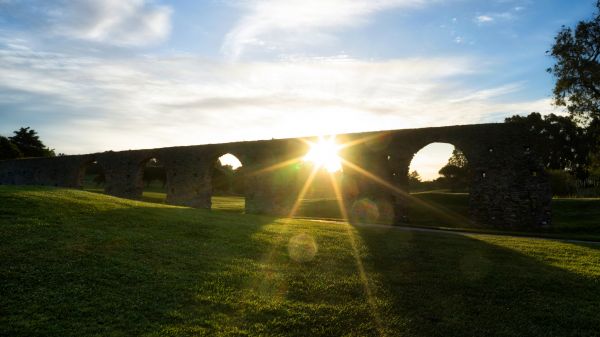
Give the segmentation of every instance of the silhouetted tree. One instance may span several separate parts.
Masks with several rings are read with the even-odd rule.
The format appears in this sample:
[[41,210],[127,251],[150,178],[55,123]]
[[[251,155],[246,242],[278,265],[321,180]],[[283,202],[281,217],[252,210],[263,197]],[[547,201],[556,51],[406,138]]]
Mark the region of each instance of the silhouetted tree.
[[14,136],[9,137],[10,141],[16,145],[25,157],[51,157],[55,156],[54,150],[47,148],[39,138],[36,131],[29,127],[21,128],[14,132]]
[[220,161],[217,160],[214,167],[212,177],[212,183],[213,193],[218,194],[229,194],[233,193],[233,181],[234,171],[232,165],[222,165]]
[[600,120],[600,0],[596,3],[597,11],[591,21],[580,21],[574,29],[563,26],[555,38],[554,46],[548,52],[556,61],[555,65],[547,70],[557,78],[553,92],[555,104],[561,106],[566,106],[571,115],[581,121]]
[[419,173],[415,170],[414,170],[408,174],[408,181],[409,189],[412,190],[413,190],[419,187],[422,182],[422,179]]
[[19,148],[7,138],[2,136],[0,136],[0,160],[3,159],[12,159],[22,157],[23,155]]
[[414,170],[408,174],[409,184],[412,180],[412,182],[421,182],[421,178],[419,173],[415,170]]
[[459,168],[466,168],[468,164],[467,158],[466,157],[463,152],[455,148],[452,153],[451,157],[450,157],[447,165],[450,165],[455,166]]
[[580,176],[585,174],[586,166],[588,163],[589,153],[594,150],[593,135],[586,129],[577,124],[573,119],[567,116],[559,116],[552,114],[542,117],[539,113],[535,112],[525,116],[520,116],[516,115],[505,119],[506,123],[514,123],[524,125],[531,133],[535,135],[539,142],[544,142],[538,147],[546,168],[556,170],[567,170]]
[[437,172],[443,177],[438,178],[438,183],[442,186],[450,189],[454,191],[460,191],[468,189],[469,179],[469,168],[466,156],[459,150],[455,148],[452,153],[451,157],[449,159],[447,164]]

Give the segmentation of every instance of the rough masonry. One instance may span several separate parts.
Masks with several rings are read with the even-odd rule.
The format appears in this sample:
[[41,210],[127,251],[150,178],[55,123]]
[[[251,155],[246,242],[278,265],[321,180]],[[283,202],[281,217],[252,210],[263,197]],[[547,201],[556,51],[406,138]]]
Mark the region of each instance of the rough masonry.
[[[408,190],[408,169],[413,156],[422,148],[433,142],[449,143],[460,149],[466,156],[471,169],[469,206],[471,221],[484,225],[508,228],[545,226],[550,224],[551,189],[544,168],[535,150],[542,145],[534,135],[517,125],[505,123],[501,124],[483,124],[396,130],[336,135],[339,144],[352,143],[339,154],[351,164],[344,164],[342,192],[349,216],[359,217],[355,206],[362,200],[368,200],[377,208],[381,217],[391,217],[395,223],[401,223],[411,216],[405,212],[410,197]],[[164,166],[166,171],[167,203],[202,208],[211,208],[211,176],[215,161],[223,154],[232,153],[242,162],[246,178],[246,213],[287,215],[297,196],[302,183],[294,164],[294,159],[300,158],[309,151],[307,143],[298,138],[267,140],[149,149],[62,156],[51,158],[35,158],[0,161],[0,184],[21,185],[39,185],[81,188],[85,167],[95,161],[103,168],[105,175],[105,194],[134,199],[141,198],[143,187],[143,169],[148,160],[156,157]],[[315,137],[306,137],[313,142]]]

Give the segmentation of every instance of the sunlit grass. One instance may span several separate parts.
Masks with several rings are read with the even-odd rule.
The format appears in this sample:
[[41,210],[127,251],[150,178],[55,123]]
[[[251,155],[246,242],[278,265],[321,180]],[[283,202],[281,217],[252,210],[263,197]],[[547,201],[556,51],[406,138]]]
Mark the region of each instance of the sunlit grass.
[[[479,235],[463,236],[401,231],[394,228],[349,227],[345,224],[238,214],[215,210],[211,211],[125,200],[95,193],[49,188],[0,186],[0,332],[12,336],[108,336],[112,335],[179,336],[262,336],[269,335],[312,336],[398,336],[452,335],[502,336],[595,335],[600,324],[597,305],[600,300],[600,250],[595,246],[570,244],[552,241]],[[317,249],[312,258],[292,259],[312,239]],[[302,236],[300,244],[290,246],[292,238]],[[223,199],[221,205],[233,207],[232,202]],[[363,267],[362,274],[357,266],[357,258]]]
[[[497,229],[486,228],[470,222],[468,210],[468,193],[450,193],[446,191],[411,192],[411,201],[408,205],[408,222],[404,224],[408,226],[497,232]],[[553,224],[550,228],[530,229],[520,233],[547,236],[600,241],[600,198],[553,198]],[[337,200],[324,198],[300,199],[294,214],[296,217],[340,220],[344,219]],[[224,210],[243,213],[244,205],[244,196],[213,196],[212,201],[212,208],[216,210]],[[142,201],[165,203],[166,195],[162,186],[155,181],[144,191]],[[89,183],[84,190],[102,193],[102,188]],[[448,214],[459,215],[449,217],[443,215]],[[431,208],[435,208],[438,212],[432,212]],[[510,232],[514,234],[519,234],[519,232]]]

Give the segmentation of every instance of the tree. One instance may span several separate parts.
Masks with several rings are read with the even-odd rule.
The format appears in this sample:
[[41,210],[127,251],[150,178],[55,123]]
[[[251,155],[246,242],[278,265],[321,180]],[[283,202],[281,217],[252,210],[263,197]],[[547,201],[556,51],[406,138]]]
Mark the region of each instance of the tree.
[[542,117],[539,113],[535,112],[525,116],[520,116],[516,115],[505,119],[506,123],[514,123],[522,125],[533,134],[538,141],[544,143],[537,147],[546,169],[559,170],[566,170],[581,176],[585,174],[585,170],[589,160],[589,153],[594,150],[593,134],[578,124],[571,118],[567,116],[560,116],[552,114]]
[[438,178],[438,183],[445,185],[449,188],[454,191],[464,190],[468,189],[469,179],[469,172],[470,172],[466,156],[460,150],[455,148],[452,153],[451,157],[449,159],[447,164],[437,172],[443,177]]
[[9,137],[10,141],[16,145],[25,157],[54,157],[55,155],[54,150],[47,148],[39,138],[36,131],[28,127],[21,127],[20,129],[14,132],[14,136]]
[[213,193],[220,194],[231,194],[233,190],[233,183],[234,171],[232,166],[228,164],[222,166],[221,161],[217,160],[214,165],[212,173],[212,183]]
[[463,168],[451,164],[447,164],[438,171],[439,174],[446,178],[450,180],[451,179],[453,180],[458,178],[464,175],[463,172],[464,172]]
[[12,159],[22,157],[23,155],[22,153],[17,146],[8,139],[8,138],[0,136],[0,160],[5,159]]
[[409,172],[408,177],[408,187],[410,191],[417,191],[423,189],[423,187],[428,185],[422,181],[422,177],[420,175],[416,170],[411,171],[413,172]]
[[461,168],[465,168],[468,164],[466,156],[459,150],[455,148],[452,153],[451,157],[450,157],[447,165],[452,165]]
[[574,29],[563,26],[555,38],[554,46],[548,52],[556,61],[556,65],[546,70],[557,78],[553,92],[555,105],[565,106],[571,115],[581,121],[587,123],[591,120],[600,120],[600,0],[596,3],[597,11],[594,18],[589,21],[580,21]]
[[419,173],[415,170],[411,171],[408,176],[409,184],[413,183],[416,184],[420,183],[422,180]]

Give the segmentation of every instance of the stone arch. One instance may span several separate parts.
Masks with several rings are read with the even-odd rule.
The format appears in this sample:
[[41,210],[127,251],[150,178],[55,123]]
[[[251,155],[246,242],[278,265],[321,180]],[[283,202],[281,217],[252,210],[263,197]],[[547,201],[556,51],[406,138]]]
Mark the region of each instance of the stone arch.
[[[411,167],[419,153],[420,153],[424,150],[433,145],[440,144],[452,146],[454,150],[455,149],[459,151],[463,154],[466,159],[467,165],[469,165],[471,160],[470,159],[469,155],[458,146],[449,142],[435,141],[427,144],[423,146],[416,151],[412,154],[411,159],[409,163],[409,167],[406,171],[409,173]],[[469,183],[472,179],[472,178],[469,174],[468,179],[469,177]],[[396,173],[392,172],[392,176]],[[409,192],[410,190],[410,185],[409,187]],[[444,165],[446,164],[441,164]]]
[[[222,206],[223,197],[241,202],[239,209],[242,212],[245,208],[245,190],[244,171],[246,167],[244,164],[243,159],[234,154],[240,152],[230,149],[224,149],[216,152],[211,158],[208,175],[206,181],[209,185],[210,199],[210,207],[213,208],[213,201],[220,203]],[[237,210],[234,206],[230,210]],[[232,168],[227,168],[228,164]]]
[[235,155],[245,166],[245,158],[237,148],[232,148],[223,144],[217,145],[177,147],[160,149],[156,152],[148,156],[145,160],[155,157],[159,159],[164,166],[166,174],[166,203],[176,205],[210,209],[211,205],[212,186],[211,181],[212,167],[217,159],[224,154],[229,153]]
[[[402,222],[415,223],[421,218],[434,219],[439,226],[464,226],[471,222],[469,214],[472,206],[469,195],[470,188],[473,184],[473,172],[471,166],[472,152],[465,151],[454,143],[436,140],[417,149],[413,148],[410,161],[403,173],[408,176],[402,179],[406,179],[405,191],[406,195],[401,196],[399,203],[404,204],[397,211],[402,213],[402,218],[397,220]],[[457,169],[458,178],[444,182],[439,180],[435,183],[431,182],[429,186],[420,191],[411,186],[410,179],[408,175],[413,168],[413,164],[420,154],[439,144],[449,145],[454,150],[461,151],[466,160],[466,166],[462,169]],[[436,154],[437,159],[443,159],[441,163],[437,160],[435,168],[436,173],[445,165],[452,154],[448,153],[448,158],[444,153],[443,158]],[[420,184],[428,184],[424,182]],[[426,192],[422,194],[418,192]]]
[[79,189],[83,189],[86,184],[86,174],[88,175],[90,167],[94,164],[98,169],[97,176],[91,181],[99,184],[103,184],[104,180],[104,169],[101,163],[97,160],[96,156],[92,156],[87,158],[78,163],[77,175],[74,188],[75,187]]
[[[166,167],[157,153],[152,152],[147,155],[140,163],[135,179],[135,184],[140,191],[139,197],[145,201],[158,202],[164,202],[166,199],[166,195],[168,192],[168,176],[166,172]],[[161,188],[165,195],[165,200],[160,195],[150,197],[144,196],[144,192],[148,189],[148,192],[160,192]],[[149,187],[157,180],[156,186]]]
[[[450,128],[433,128],[408,130],[392,135],[386,146],[381,152],[380,158],[384,163],[383,175],[389,179],[391,185],[395,187],[389,198],[393,201],[394,217],[393,222],[398,224],[407,222],[410,218],[407,206],[411,199],[408,178],[410,165],[417,153],[422,149],[433,143],[443,143],[452,145],[456,148],[461,150],[467,159],[471,171],[468,179],[469,191],[475,182],[473,174],[476,168],[480,167],[480,153],[486,146],[482,138],[474,137],[461,126]],[[471,205],[471,197],[469,197],[469,205]]]

